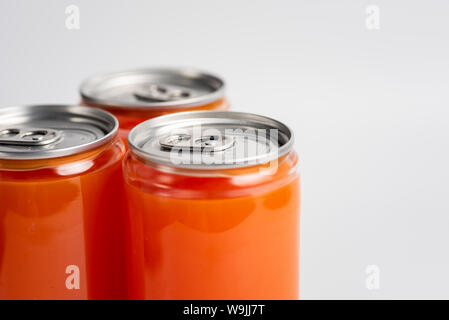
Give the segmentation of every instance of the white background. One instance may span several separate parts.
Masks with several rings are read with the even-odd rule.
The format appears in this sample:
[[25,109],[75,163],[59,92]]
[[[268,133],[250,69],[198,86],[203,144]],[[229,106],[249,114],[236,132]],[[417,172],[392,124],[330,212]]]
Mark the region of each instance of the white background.
[[[449,75],[449,1],[354,0],[350,1],[244,1],[230,0],[152,1],[0,0],[0,106],[41,103],[78,102],[77,88],[83,79],[93,73],[145,66],[189,66],[215,72],[227,79],[229,96],[234,109],[265,114],[285,122],[294,129],[302,166],[301,269],[301,298],[449,298],[449,233],[449,170],[448,129]],[[67,30],[65,8],[72,3],[80,8],[80,30]],[[378,5],[380,12],[380,30],[370,30],[365,26],[367,5]],[[376,264],[380,269],[380,289],[367,290],[365,267]]]

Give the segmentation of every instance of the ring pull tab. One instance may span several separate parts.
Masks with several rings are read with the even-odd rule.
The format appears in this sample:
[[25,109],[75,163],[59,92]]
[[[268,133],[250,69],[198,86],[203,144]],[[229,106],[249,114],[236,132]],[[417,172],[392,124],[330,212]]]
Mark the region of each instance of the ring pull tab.
[[137,99],[145,101],[156,102],[176,101],[177,100],[186,99],[194,97],[195,95],[193,91],[186,88],[182,88],[169,85],[161,84],[149,84],[142,87],[135,92],[134,95]]
[[14,145],[29,146],[38,146],[47,145],[57,141],[62,137],[62,131],[52,129],[40,128],[9,128],[0,130],[0,144]]
[[179,134],[175,135],[171,135],[163,137],[158,141],[163,149],[171,150],[176,148],[178,150],[189,150],[192,152],[216,152],[223,151],[230,148],[234,146],[234,138],[222,135],[210,135],[202,136],[197,139],[193,139],[191,135],[185,134]]

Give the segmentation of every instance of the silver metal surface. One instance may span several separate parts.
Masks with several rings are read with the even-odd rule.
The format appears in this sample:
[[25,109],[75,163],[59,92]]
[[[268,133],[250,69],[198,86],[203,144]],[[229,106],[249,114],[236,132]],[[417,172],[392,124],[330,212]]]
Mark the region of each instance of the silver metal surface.
[[106,111],[82,106],[68,105],[38,105],[34,106],[23,106],[0,108],[0,159],[40,159],[53,158],[71,155],[94,149],[110,141],[115,135],[118,129],[118,122],[116,118]]
[[176,101],[184,99],[191,98],[198,96],[198,92],[189,88],[184,88],[176,86],[165,84],[149,84],[140,87],[135,90],[134,94],[136,98],[143,101],[152,102]]
[[7,128],[0,131],[0,145],[4,144],[30,146],[46,145],[57,141],[61,138],[62,134],[61,130],[56,130],[45,128]]
[[156,108],[176,108],[203,105],[214,101],[224,96],[225,85],[223,80],[218,77],[211,74],[191,69],[161,68],[155,69],[140,69],[104,74],[93,76],[84,81],[80,88],[80,93],[84,101],[90,104],[95,104],[103,106],[123,108],[153,109]]
[[[266,163],[282,156],[290,151],[293,145],[293,134],[287,126],[273,119],[254,114],[235,112],[207,111],[195,111],[191,112],[184,112],[157,117],[144,122],[132,129],[128,137],[128,143],[132,152],[142,161],[174,167],[209,170],[244,167]],[[185,160],[180,163],[179,159]]]
[[199,152],[203,151],[214,152],[223,151],[232,147],[235,141],[232,137],[225,136],[221,134],[215,135],[200,136],[199,138],[195,139],[189,134],[176,134],[174,135],[169,135],[164,137],[159,140],[161,147],[168,150],[178,149],[187,149],[191,151]]

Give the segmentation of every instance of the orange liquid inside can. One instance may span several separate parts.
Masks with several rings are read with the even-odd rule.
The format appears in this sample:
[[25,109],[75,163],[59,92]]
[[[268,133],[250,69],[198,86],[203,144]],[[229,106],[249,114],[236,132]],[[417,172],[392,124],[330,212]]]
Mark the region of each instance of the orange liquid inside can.
[[[127,297],[127,290],[125,245],[123,179],[121,162],[125,153],[125,149],[121,139],[111,132],[110,138],[97,147],[73,154],[54,158],[0,159],[0,299],[123,299]],[[36,149],[35,154],[51,150],[59,152],[58,145],[70,144],[77,131],[67,123],[60,142],[43,146],[29,146]],[[36,106],[28,108],[31,115],[37,117],[47,111],[47,107]],[[50,118],[64,115],[63,106],[50,107]],[[91,109],[76,106],[74,110],[84,112]],[[48,124],[48,120],[39,118],[39,122]],[[85,132],[91,128],[84,127],[80,132]],[[2,145],[0,134],[0,150]],[[90,139],[86,135],[82,139]],[[9,151],[14,151],[12,146]]]
[[[152,299],[297,299],[299,295],[299,191],[298,158],[295,152],[291,150],[275,160],[276,170],[270,174],[261,173],[274,162],[246,167],[206,170],[183,168],[170,168],[143,158],[141,153],[134,153],[130,150],[124,160],[125,187],[128,200],[128,212],[132,233],[132,247],[136,253],[134,263],[134,276],[143,278],[133,290],[135,298]],[[226,113],[219,113],[224,119]],[[206,117],[211,114],[199,113]],[[134,139],[131,131],[130,142]]]

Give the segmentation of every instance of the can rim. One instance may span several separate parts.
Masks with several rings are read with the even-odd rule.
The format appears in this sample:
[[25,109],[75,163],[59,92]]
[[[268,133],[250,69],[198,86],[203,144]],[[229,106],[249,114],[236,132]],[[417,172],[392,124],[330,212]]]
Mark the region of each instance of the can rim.
[[119,125],[117,118],[107,111],[102,110],[79,105],[59,104],[41,104],[37,105],[11,106],[0,108],[0,116],[22,109],[23,111],[35,108],[47,108],[54,109],[60,113],[62,108],[67,109],[64,111],[76,113],[88,116],[93,116],[113,124],[112,129],[99,139],[83,144],[75,146],[52,150],[47,150],[44,154],[38,151],[26,153],[20,152],[0,152],[0,160],[37,160],[58,158],[78,154],[95,149],[111,141],[116,135],[118,131]]
[[[178,109],[187,107],[202,106],[220,99],[225,96],[226,84],[222,78],[212,73],[203,71],[199,69],[183,67],[179,68],[173,67],[147,67],[145,68],[137,68],[126,70],[104,73],[98,73],[89,77],[82,82],[79,88],[80,95],[84,102],[96,105],[102,107],[107,107],[113,109],[123,109],[134,108],[140,110],[171,109]],[[106,99],[96,98],[93,94],[89,94],[89,89],[93,87],[96,84],[108,79],[134,73],[146,73],[149,72],[165,72],[175,74],[194,74],[201,77],[207,77],[220,83],[221,85],[218,89],[210,93],[196,97],[179,100],[164,102],[134,102],[124,103],[115,101],[112,99]]]
[[252,113],[229,111],[187,111],[156,117],[143,122],[134,127],[129,133],[127,139],[130,150],[136,157],[145,162],[150,162],[151,164],[167,166],[174,168],[200,170],[205,170],[209,171],[213,170],[232,169],[250,167],[258,164],[238,163],[236,164],[222,164],[213,166],[189,164],[188,165],[180,164],[174,164],[167,161],[165,157],[159,156],[146,151],[137,145],[133,139],[137,131],[151,127],[154,124],[162,123],[167,120],[179,118],[188,118],[191,116],[200,116],[202,115],[206,117],[213,114],[219,117],[228,117],[242,121],[238,118],[250,118],[257,119],[263,122],[274,124],[283,130],[288,137],[288,141],[279,148],[275,155],[271,152],[260,156],[256,159],[260,165],[280,158],[288,153],[293,149],[294,143],[294,135],[290,127],[279,121],[272,118]]

